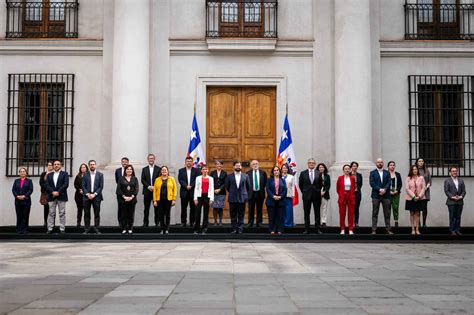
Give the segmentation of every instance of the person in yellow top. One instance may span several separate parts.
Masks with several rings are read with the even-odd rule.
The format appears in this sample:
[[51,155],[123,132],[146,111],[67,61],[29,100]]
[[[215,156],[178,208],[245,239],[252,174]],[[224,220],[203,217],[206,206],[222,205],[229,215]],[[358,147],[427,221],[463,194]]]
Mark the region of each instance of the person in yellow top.
[[161,171],[161,176],[156,179],[154,183],[153,198],[153,202],[154,206],[158,208],[158,212],[160,216],[161,228],[161,234],[169,234],[170,216],[171,207],[175,206],[177,194],[177,187],[175,179],[169,175],[169,170],[167,166],[162,166]]

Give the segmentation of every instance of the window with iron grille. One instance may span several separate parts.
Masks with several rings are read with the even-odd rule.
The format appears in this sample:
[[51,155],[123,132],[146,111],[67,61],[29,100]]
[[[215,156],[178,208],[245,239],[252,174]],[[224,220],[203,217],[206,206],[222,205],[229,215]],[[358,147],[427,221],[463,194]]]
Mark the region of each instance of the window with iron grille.
[[435,40],[470,40],[474,39],[474,24],[472,23],[474,11],[474,3],[470,0],[405,0],[405,39],[410,40],[424,40],[428,39]]
[[409,76],[409,114],[410,154],[410,163],[413,164],[418,157],[422,157],[430,168],[432,176],[448,176],[449,166],[458,166],[461,176],[474,176],[473,111],[474,76],[451,76],[433,75],[417,76]]
[[262,38],[277,38],[277,0],[206,0],[206,10],[207,24],[206,35],[208,38],[231,37]]
[[7,0],[6,33],[6,38],[78,38],[78,9],[79,5],[77,0]]
[[30,176],[39,176],[48,161],[58,159],[62,161],[64,169],[68,170],[72,175],[72,148],[73,126],[74,92],[74,74],[9,74],[8,98],[7,143],[6,176],[16,176],[18,167],[27,166]]

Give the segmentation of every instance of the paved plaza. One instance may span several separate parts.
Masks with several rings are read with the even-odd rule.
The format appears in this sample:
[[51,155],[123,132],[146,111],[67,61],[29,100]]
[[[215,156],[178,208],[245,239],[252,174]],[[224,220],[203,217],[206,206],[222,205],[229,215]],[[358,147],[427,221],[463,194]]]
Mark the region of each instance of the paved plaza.
[[474,244],[386,244],[366,243],[354,244],[332,243],[224,242],[109,242],[84,243],[80,242],[2,242],[0,246],[0,314],[194,314],[248,314],[252,313],[329,314],[474,314]]

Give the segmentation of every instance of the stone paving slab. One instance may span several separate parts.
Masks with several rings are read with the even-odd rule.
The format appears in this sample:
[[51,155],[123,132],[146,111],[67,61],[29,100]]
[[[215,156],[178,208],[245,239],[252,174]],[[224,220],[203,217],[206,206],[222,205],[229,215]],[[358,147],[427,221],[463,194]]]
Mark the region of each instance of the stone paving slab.
[[0,314],[28,315],[57,314],[194,314],[352,314],[474,314],[474,244],[396,244],[292,243],[196,242],[170,243],[94,243],[80,242],[28,243],[2,242],[0,246]]

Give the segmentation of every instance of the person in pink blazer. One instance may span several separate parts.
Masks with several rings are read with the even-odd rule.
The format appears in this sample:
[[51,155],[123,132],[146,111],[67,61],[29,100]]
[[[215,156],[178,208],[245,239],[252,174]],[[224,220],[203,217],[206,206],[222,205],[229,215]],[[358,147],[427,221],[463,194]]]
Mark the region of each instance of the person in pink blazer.
[[420,212],[426,210],[427,205],[427,201],[425,195],[426,189],[426,185],[424,177],[420,176],[417,165],[412,165],[409,172],[405,185],[407,194],[405,199],[406,203],[405,209],[410,211],[410,219],[412,230],[411,235],[419,235]]
[[341,235],[345,234],[345,228],[346,210],[348,214],[348,220],[349,234],[353,236],[354,216],[354,211],[356,200],[355,192],[356,186],[354,177],[350,173],[351,169],[349,165],[343,165],[343,175],[339,176],[336,185],[336,189],[338,196],[338,200],[340,216],[340,221]]

